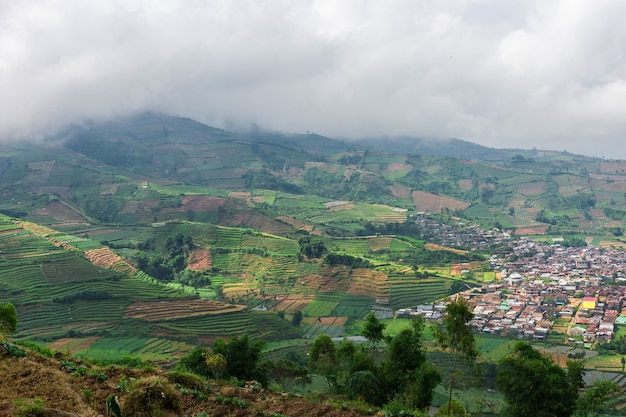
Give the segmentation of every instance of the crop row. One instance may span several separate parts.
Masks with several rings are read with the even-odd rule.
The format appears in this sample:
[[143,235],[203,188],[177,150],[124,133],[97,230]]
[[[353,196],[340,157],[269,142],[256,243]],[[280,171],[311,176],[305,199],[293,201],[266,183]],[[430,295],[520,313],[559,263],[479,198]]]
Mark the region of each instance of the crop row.
[[159,323],[158,327],[177,332],[186,335],[221,335],[226,336],[244,334],[253,332],[254,328],[251,323],[250,314],[234,313],[229,313],[220,315],[211,315],[196,317],[191,317]]
[[274,238],[266,236],[248,235],[243,235],[241,245],[243,247],[258,248],[262,248],[277,254],[288,255],[296,255],[298,252],[298,244],[294,240],[279,238]]
[[332,338],[342,337],[345,336],[345,330],[343,326],[323,325],[318,325],[313,324],[309,325],[306,325],[305,330],[304,339],[314,340],[322,334],[326,334]]
[[317,298],[307,305],[303,310],[303,315],[311,317],[324,317],[333,315],[333,312],[340,302],[320,301]]

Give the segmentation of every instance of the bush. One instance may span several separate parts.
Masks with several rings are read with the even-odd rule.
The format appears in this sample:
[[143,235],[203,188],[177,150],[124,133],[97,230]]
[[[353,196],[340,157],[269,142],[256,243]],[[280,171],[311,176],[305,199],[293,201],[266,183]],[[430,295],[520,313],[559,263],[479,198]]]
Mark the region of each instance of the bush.
[[28,400],[21,398],[17,398],[14,402],[16,409],[12,417],[30,417],[43,416],[46,408],[44,402],[39,398],[35,398],[32,400]]
[[159,417],[165,415],[168,411],[176,413],[180,413],[181,409],[181,403],[180,396],[172,384],[165,379],[158,377],[149,377],[138,380],[132,385],[122,408],[122,415],[141,417]]
[[204,390],[206,386],[205,382],[202,378],[195,374],[189,372],[179,371],[170,371],[165,377],[172,383],[177,384],[185,388],[191,389]]

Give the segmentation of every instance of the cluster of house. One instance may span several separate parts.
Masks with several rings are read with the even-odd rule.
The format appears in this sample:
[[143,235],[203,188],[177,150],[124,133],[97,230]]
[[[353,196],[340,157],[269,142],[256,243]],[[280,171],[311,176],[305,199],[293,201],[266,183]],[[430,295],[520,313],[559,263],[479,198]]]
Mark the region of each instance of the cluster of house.
[[443,246],[467,249],[473,251],[483,251],[491,247],[512,241],[510,234],[504,231],[500,231],[495,229],[489,230],[484,230],[479,227],[467,221],[461,219],[455,224],[450,224],[444,223],[438,220],[429,213],[423,212],[419,212],[410,218],[417,224],[423,232],[419,237],[430,242],[439,244]]
[[[546,339],[551,331],[556,332],[571,343],[590,345],[598,341],[611,341],[617,325],[626,324],[626,284],[626,264],[626,257],[623,250],[614,248],[584,247],[564,247],[558,240],[549,244],[526,239],[511,240],[509,253],[502,257],[494,255],[490,259],[492,268],[496,271],[496,281],[485,284],[481,287],[465,291],[459,294],[469,300],[473,308],[474,318],[471,325],[479,332],[539,340]],[[434,321],[442,317],[446,302],[439,302],[432,305],[398,310],[397,317],[410,317],[418,315]]]

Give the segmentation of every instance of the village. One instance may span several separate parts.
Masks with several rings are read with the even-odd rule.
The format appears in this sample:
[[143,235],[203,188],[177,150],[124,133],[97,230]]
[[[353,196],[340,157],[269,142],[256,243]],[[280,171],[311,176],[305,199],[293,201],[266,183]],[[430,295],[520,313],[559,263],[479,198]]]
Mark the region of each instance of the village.
[[[418,219],[418,222],[429,223],[430,233],[440,233],[441,241],[453,246],[465,246],[476,247],[506,243],[509,248],[504,255],[492,255],[488,261],[495,272],[495,280],[474,288],[470,288],[455,295],[464,297],[472,303],[474,316],[472,327],[478,332],[522,339],[547,340],[550,335],[553,340],[578,346],[592,347],[598,342],[609,342],[613,339],[617,325],[626,324],[626,296],[625,251],[620,248],[602,248],[594,246],[571,247],[565,245],[563,239],[554,239],[548,243],[525,238],[513,239],[505,233],[490,231],[483,232],[475,227],[451,230],[450,226],[437,228],[432,220]],[[446,301],[397,310],[396,317],[422,316],[427,320],[439,320],[445,312]],[[465,264],[452,264],[451,275],[461,275],[470,274],[475,265]]]

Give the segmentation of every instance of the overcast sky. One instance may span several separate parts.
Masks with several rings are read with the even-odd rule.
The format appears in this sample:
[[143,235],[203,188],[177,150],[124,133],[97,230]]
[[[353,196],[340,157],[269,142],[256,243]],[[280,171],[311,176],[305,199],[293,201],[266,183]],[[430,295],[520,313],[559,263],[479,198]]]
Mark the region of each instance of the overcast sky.
[[347,138],[406,135],[433,138],[456,137],[489,146],[553,149],[626,160],[626,1],[620,0],[429,0],[319,0],[196,0],[0,0],[0,137],[21,137],[45,133],[63,124],[88,119],[108,118],[142,110],[154,110],[189,117],[220,128],[241,129],[252,126],[288,132],[313,132],[327,136]]

